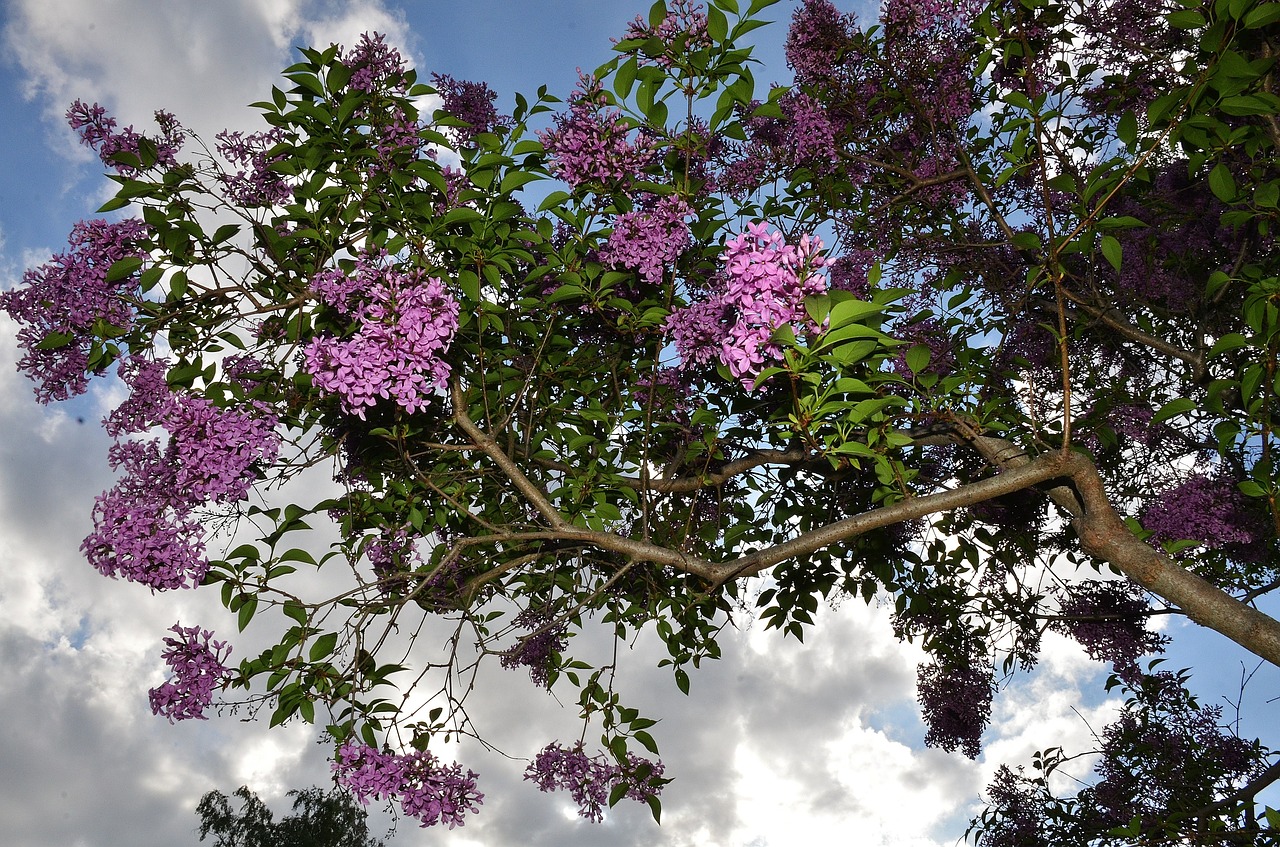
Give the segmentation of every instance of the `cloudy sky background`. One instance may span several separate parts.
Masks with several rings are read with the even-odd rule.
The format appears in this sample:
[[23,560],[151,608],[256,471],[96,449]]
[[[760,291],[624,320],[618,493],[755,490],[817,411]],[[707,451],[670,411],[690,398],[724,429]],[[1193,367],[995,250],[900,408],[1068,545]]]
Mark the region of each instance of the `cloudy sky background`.
[[[824,613],[804,646],[746,622],[724,638],[725,658],[695,675],[690,697],[681,695],[658,664],[662,648],[643,638],[623,660],[621,690],[631,703],[662,722],[654,729],[673,783],[664,796],[664,825],[657,828],[644,807],[619,806],[601,826],[579,820],[565,798],[542,794],[520,778],[526,759],[551,740],[577,738],[575,714],[517,674],[491,669],[471,705],[476,726],[511,759],[471,746],[445,751],[481,774],[484,810],[461,830],[423,832],[403,821],[394,843],[404,845],[693,845],[735,847],[846,842],[918,847],[955,844],[997,764],[1028,762],[1033,750],[1053,745],[1085,750],[1117,705],[1100,691],[1102,668],[1065,641],[1048,636],[1041,666],[998,697],[983,756],[976,762],[924,748],[913,692],[918,653],[892,640],[886,610],[852,602]],[[204,791],[247,785],[281,813],[284,791],[327,782],[329,750],[306,725],[274,730],[233,717],[171,725],[149,713],[146,690],[164,680],[160,641],[175,621],[209,627],[233,640],[238,658],[258,652],[253,627],[241,637],[213,591],[152,594],[137,585],[103,579],[79,555],[94,497],[113,483],[105,459],[108,441],[96,423],[117,398],[108,384],[60,408],[41,408],[14,369],[16,327],[0,317],[0,669],[0,831],[14,847],[170,846],[196,843],[194,807]],[[122,121],[146,131],[155,108],[167,109],[208,140],[220,129],[258,129],[249,101],[264,99],[295,44],[353,43],[367,29],[385,33],[421,70],[489,81],[509,109],[514,91],[569,93],[579,66],[591,69],[609,56],[609,43],[647,3],[636,0],[325,2],[317,0],[7,0],[0,39],[0,286],[12,287],[26,268],[60,250],[74,221],[89,216],[110,190],[98,164],[60,118],[71,100],[100,101]],[[1236,698],[1241,674],[1257,664],[1234,645],[1174,621],[1175,667],[1196,664],[1205,699]],[[1271,668],[1245,689],[1244,724],[1258,733],[1276,717],[1280,681]],[[785,81],[781,25],[760,32],[761,82]],[[793,4],[784,2],[770,17],[785,23]]]

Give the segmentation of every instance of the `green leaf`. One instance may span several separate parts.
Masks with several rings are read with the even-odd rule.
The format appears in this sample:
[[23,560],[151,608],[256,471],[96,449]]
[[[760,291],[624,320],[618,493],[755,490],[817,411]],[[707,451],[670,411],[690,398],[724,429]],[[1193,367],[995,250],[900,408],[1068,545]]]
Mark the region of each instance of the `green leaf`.
[[1185,30],[1196,29],[1205,26],[1207,22],[1204,17],[1200,12],[1193,10],[1181,10],[1167,14],[1166,19],[1172,28]]
[[905,355],[905,361],[908,368],[915,374],[921,373],[927,365],[931,355],[931,351],[928,346],[921,344],[912,347]]
[[139,257],[132,256],[123,258],[114,262],[109,269],[105,277],[105,281],[109,283],[120,281],[132,275],[142,266],[143,260]]
[[324,659],[333,653],[336,647],[338,637],[337,633],[330,632],[322,635],[313,643],[309,651],[309,661],[314,662],[318,662]]
[[1123,251],[1121,244],[1116,238],[1110,235],[1103,235],[1101,238],[1100,247],[1101,251],[1108,262],[1117,272],[1121,270]]
[[638,59],[633,56],[619,67],[614,77],[614,89],[620,99],[624,99],[629,96],[635,80],[638,68]]
[[680,668],[677,668],[674,673],[677,686],[681,692],[688,696],[689,691],[690,681],[687,672]]
[[1210,187],[1215,196],[1223,202],[1232,202],[1237,198],[1238,190],[1234,178],[1225,163],[1218,163],[1211,171],[1208,178]]
[[299,624],[305,626],[308,620],[308,614],[305,608],[301,605],[293,601],[287,601],[284,605],[283,610],[285,615],[294,620]]
[[1119,121],[1117,128],[1117,134],[1121,141],[1131,148],[1136,146],[1138,128],[1136,118],[1132,110],[1126,110]]
[[1191,410],[1197,408],[1197,403],[1189,398],[1181,397],[1173,400],[1163,406],[1156,414],[1153,418],[1153,423],[1159,423]]
[[1280,3],[1272,2],[1263,2],[1247,14],[1246,14],[1242,22],[1243,29],[1259,29],[1270,25],[1280,20]]
[[238,610],[238,617],[237,619],[239,631],[243,632],[254,616],[258,603],[258,599],[256,595],[240,595],[245,598],[243,603]]

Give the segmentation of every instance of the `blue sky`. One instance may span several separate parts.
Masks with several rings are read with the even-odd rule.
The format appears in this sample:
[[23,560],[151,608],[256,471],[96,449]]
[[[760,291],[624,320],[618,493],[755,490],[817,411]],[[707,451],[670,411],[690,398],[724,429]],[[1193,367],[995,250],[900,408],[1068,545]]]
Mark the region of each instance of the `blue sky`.
[[[656,664],[662,649],[643,640],[626,660],[629,687],[638,707],[664,720],[655,731],[674,782],[668,791],[660,830],[642,809],[622,808],[595,828],[520,778],[523,765],[471,747],[456,752],[483,777],[484,812],[462,830],[423,833],[403,823],[393,844],[697,845],[732,847],[844,842],[921,847],[955,844],[997,764],[1026,761],[1041,746],[1086,747],[1116,705],[1098,690],[1102,668],[1064,640],[1048,637],[1040,670],[998,698],[985,754],[977,763],[924,748],[912,690],[918,654],[891,639],[887,610],[851,602],[820,615],[818,628],[803,646],[748,625],[725,639],[725,659],[695,677],[691,697],[682,697]],[[0,783],[0,831],[17,847],[195,844],[195,802],[208,789],[230,792],[244,782],[281,810],[284,791],[326,781],[328,753],[307,726],[274,731],[230,717],[170,726],[147,710],[146,689],[161,682],[160,639],[175,620],[235,631],[214,598],[195,592],[164,596],[98,577],[77,552],[95,495],[110,485],[105,438],[95,423],[117,398],[109,384],[62,408],[41,409],[15,371],[14,325],[0,321],[0,554],[7,574],[0,591]],[[170,0],[8,0],[1,9],[0,109],[0,286],[15,285],[23,269],[60,249],[72,224],[103,201],[110,185],[59,118],[73,98],[102,102],[126,124],[148,125],[153,109],[166,108],[208,139],[221,128],[258,129],[247,103],[264,98],[296,43],[353,42],[362,30],[381,30],[425,71],[488,81],[508,106],[515,90],[531,93],[542,83],[562,97],[572,89],[578,68],[591,69],[610,56],[610,42],[647,3],[617,0],[475,1]],[[573,714],[514,674],[496,675],[473,717],[511,755],[526,758],[548,741],[576,734]],[[1182,643],[1173,666],[1196,663],[1207,698],[1233,694],[1246,655],[1217,636],[1173,623]],[[787,79],[780,47],[793,1],[771,9],[780,25],[760,31],[761,84]],[[1274,668],[1249,686],[1246,715],[1261,731],[1276,710]],[[256,653],[250,630],[235,655]]]

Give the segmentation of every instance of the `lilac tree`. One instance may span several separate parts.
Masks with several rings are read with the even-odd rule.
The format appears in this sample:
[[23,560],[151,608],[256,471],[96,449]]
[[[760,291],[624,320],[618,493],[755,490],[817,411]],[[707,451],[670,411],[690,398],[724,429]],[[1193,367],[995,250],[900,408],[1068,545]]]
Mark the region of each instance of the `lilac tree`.
[[[1253,800],[1280,772],[1263,744],[1237,738],[1186,693],[1182,676],[1143,668],[1165,641],[1146,627],[1151,614],[1182,614],[1280,665],[1280,624],[1258,608],[1280,584],[1273,422],[1280,332],[1274,227],[1280,203],[1274,28],[1280,7],[1258,0],[1171,3],[1163,0],[887,0],[873,26],[823,0],[804,0],[786,36],[793,86],[758,90],[743,39],[773,0],[658,3],[621,33],[614,55],[561,103],[545,91],[500,115],[487,85],[434,74],[429,86],[376,34],[349,49],[304,50],[261,108],[264,131],[219,134],[211,150],[164,112],[153,135],[120,129],[100,107],[74,104],[67,119],[113,171],[118,193],[102,210],[134,216],[77,224],[70,247],[4,295],[42,403],[84,392],[88,377],[116,375],[131,394],[105,421],[120,482],[99,499],[85,553],[98,570],[161,590],[215,586],[240,627],[274,627],[276,647],[228,666],[227,646],[199,628],[176,626],[165,655],[174,679],[153,693],[153,709],[174,719],[201,716],[219,686],[225,702],[267,705],[272,722],[317,722],[335,743],[335,776],[360,799],[393,799],[424,824],[461,825],[483,800],[476,774],[429,751],[433,739],[474,733],[463,703],[476,667],[491,657],[549,690],[571,690],[602,748],[550,741],[525,774],[543,790],[566,790],[593,821],[624,797],[658,806],[666,776],[646,717],[619,700],[612,665],[593,666],[574,651],[574,635],[598,626],[621,642],[648,628],[666,643],[675,684],[684,691],[729,619],[757,610],[768,626],[800,639],[821,603],[846,595],[894,602],[896,633],[929,651],[918,678],[928,743],[976,757],[1000,682],[1034,665],[1043,632],[1069,634],[1132,695],[1119,721],[1101,733],[1096,784],[1062,798],[1049,789],[1061,755],[1043,754],[1036,778],[1002,769],[974,831],[985,844],[1174,842],[1210,836],[1261,844],[1278,821]],[[420,644],[392,657],[388,644],[430,618],[455,625],[444,662]],[[289,482],[326,467],[341,494],[300,502]],[[323,521],[340,539],[324,551],[305,539]]]

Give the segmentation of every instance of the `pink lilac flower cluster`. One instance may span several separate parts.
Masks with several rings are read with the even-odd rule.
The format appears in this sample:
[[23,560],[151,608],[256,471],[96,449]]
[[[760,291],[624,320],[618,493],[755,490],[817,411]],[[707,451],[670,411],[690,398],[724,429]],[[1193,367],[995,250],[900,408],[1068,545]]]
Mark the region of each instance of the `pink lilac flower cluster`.
[[451,829],[465,824],[464,814],[477,812],[485,796],[476,790],[477,773],[469,771],[464,772],[459,764],[443,765],[430,751],[418,751],[402,755],[382,751],[349,739],[338,750],[337,759],[332,766],[337,782],[349,789],[362,804],[367,805],[370,799],[396,799],[405,815],[419,820],[422,828],[444,823]]
[[651,159],[653,153],[643,139],[632,140],[632,131],[619,110],[609,108],[598,79],[581,72],[578,87],[569,99],[569,111],[556,116],[553,129],[540,131],[538,135],[551,158],[551,172],[575,188],[629,183]]
[[407,112],[403,101],[409,89],[404,59],[398,50],[386,44],[384,35],[377,33],[364,33],[355,47],[339,59],[353,73],[348,82],[349,88],[369,94],[389,96],[372,98],[361,106],[356,115],[368,129],[368,135],[376,154],[370,166],[371,173],[383,173],[391,169],[395,158],[417,159],[425,148],[418,122]]
[[1084,647],[1091,659],[1111,662],[1118,677],[1127,681],[1136,680],[1140,675],[1138,659],[1144,655],[1162,652],[1169,639],[1146,629],[1149,607],[1141,589],[1128,581],[1116,580],[1108,581],[1088,580],[1065,587],[1058,591],[1060,618],[1052,622],[1052,628],[1069,635]]
[[717,289],[706,299],[672,313],[666,324],[681,358],[681,367],[692,367],[718,358],[750,391],[761,370],[783,358],[782,348],[770,339],[779,327],[814,328],[804,309],[804,297],[826,293],[826,279],[819,271],[825,265],[820,238],[804,235],[796,245],[786,244],[780,231],[771,231],[768,223],[749,223],[747,231],[727,242],[723,256],[724,271]]
[[638,15],[627,27],[622,40],[639,40],[660,39],[665,51],[657,56],[641,55],[641,62],[652,62],[662,67],[670,67],[676,64],[676,55],[684,55],[712,45],[707,29],[707,18],[702,5],[691,0],[670,0],[667,5],[667,13],[657,26],[652,26],[646,18]]
[[225,663],[232,649],[226,642],[213,640],[213,633],[196,626],[186,627],[176,624],[169,629],[179,637],[165,637],[166,648],[162,655],[172,674],[168,681],[148,693],[153,714],[163,715],[171,722],[189,719],[207,719],[203,713],[212,701],[213,693],[231,673]]
[[[116,158],[122,154],[138,158],[140,154],[140,143],[143,137],[130,126],[120,131],[116,130],[117,123],[99,103],[88,105],[77,99],[68,110],[65,116],[71,128],[79,134],[83,144],[95,150],[103,163],[125,176],[136,176],[140,169]],[[161,137],[148,139],[155,148],[157,165],[171,167],[177,164],[176,154],[186,140],[186,132],[171,113],[157,110],[153,115],[161,130]]]
[[975,760],[980,751],[981,736],[990,719],[994,682],[993,667],[978,660],[964,666],[945,666],[935,663],[921,664],[918,669],[917,686],[918,698],[927,728],[925,743],[952,752],[959,748],[963,754]]
[[856,19],[853,14],[841,15],[829,0],[804,0],[803,5],[795,10],[785,46],[786,63],[794,72],[796,84],[800,86],[821,84],[832,79],[844,62],[851,58],[846,52],[856,28]]
[[556,622],[552,610],[544,608],[528,608],[515,618],[514,624],[527,632],[515,646],[503,653],[500,659],[500,665],[508,670],[526,666],[533,682],[540,687],[549,688],[550,674],[554,667],[555,655],[564,650],[566,645],[565,633],[567,628],[563,622]]
[[432,73],[432,83],[441,97],[445,112],[467,123],[465,127],[449,127],[464,142],[471,142],[478,134],[492,132],[508,123],[508,119],[499,115],[494,105],[497,95],[486,83],[459,80],[449,75]]
[[661,284],[665,270],[690,244],[690,231],[684,219],[693,212],[680,196],[673,195],[657,200],[649,209],[640,209],[619,215],[606,245],[599,249],[601,263],[635,269],[642,280],[652,285]]
[[312,375],[315,386],[325,393],[338,396],[344,411],[363,419],[367,409],[388,398],[412,414],[425,408],[436,391],[445,388],[450,370],[443,357],[458,326],[459,304],[437,277],[427,278],[421,270],[400,271],[387,265],[384,257],[362,253],[351,276],[328,270],[313,278],[313,289],[322,301],[355,320],[356,332],[342,337],[318,336],[304,350],[305,368]]
[[[275,415],[260,402],[222,409],[204,398],[172,393],[164,378],[167,368],[163,362],[126,358],[117,370],[131,390],[130,397],[108,416],[103,425],[116,440],[109,452],[111,467],[124,473],[115,486],[97,498],[93,511],[94,529],[80,545],[90,563],[105,576],[120,577],[162,590],[199,586],[209,566],[204,554],[203,528],[194,511],[210,503],[231,503],[245,498],[260,466],[274,462],[280,446]],[[130,439],[155,427],[163,429],[169,438],[163,447],[158,439]]]
[[112,223],[100,219],[76,223],[70,236],[70,251],[55,256],[46,264],[25,271],[20,287],[0,294],[0,307],[21,325],[16,338],[24,352],[17,367],[36,383],[35,393],[41,404],[64,399],[86,392],[90,355],[103,325],[125,331],[132,325],[134,311],[128,300],[137,285],[137,277],[132,275],[108,283],[106,274],[117,260],[146,257],[144,244],[150,230],[141,221],[133,219]]
[[286,158],[286,152],[271,153],[288,139],[279,127],[267,131],[250,133],[224,131],[215,135],[215,149],[238,169],[234,174],[225,174],[220,177],[231,199],[244,206],[270,206],[289,202],[293,196],[293,189],[283,175],[270,167]]
[[627,764],[623,767],[603,753],[592,756],[586,755],[582,741],[567,749],[558,743],[550,744],[535,756],[535,760],[525,771],[524,778],[537,784],[541,791],[566,790],[578,805],[580,816],[597,823],[602,821],[611,791],[617,785],[626,785],[626,798],[642,802],[660,794],[663,764],[629,754]]

